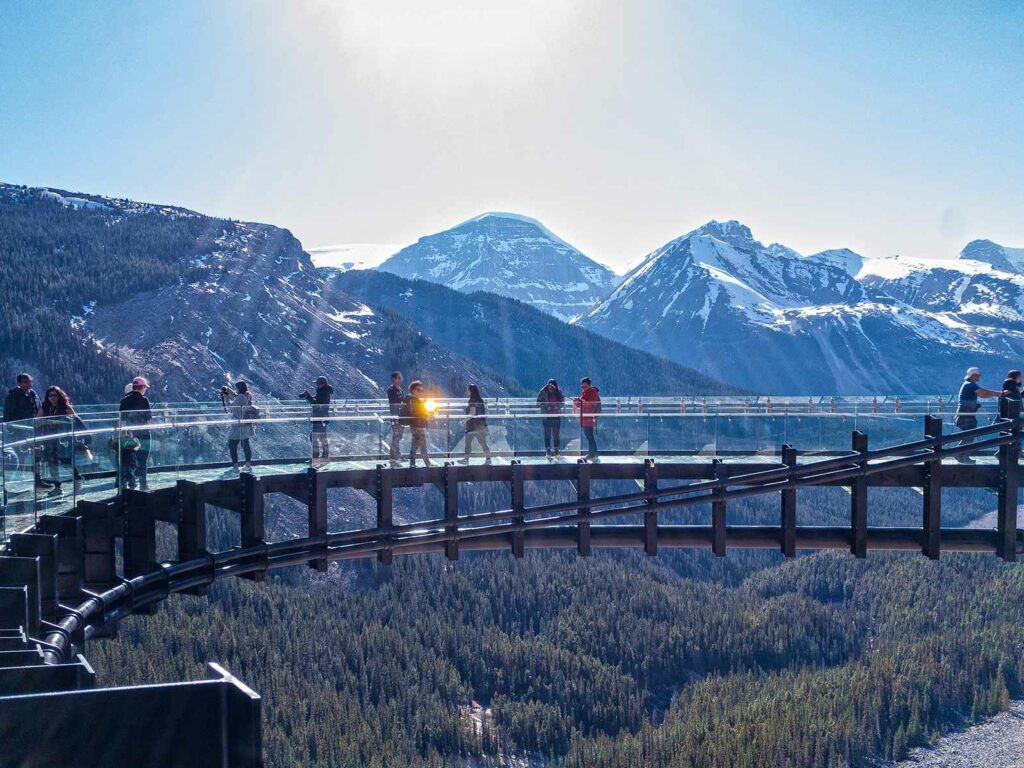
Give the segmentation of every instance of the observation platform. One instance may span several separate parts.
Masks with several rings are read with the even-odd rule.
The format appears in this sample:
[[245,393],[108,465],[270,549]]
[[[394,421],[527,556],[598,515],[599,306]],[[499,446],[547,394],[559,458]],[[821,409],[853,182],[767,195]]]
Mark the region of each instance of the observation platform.
[[[464,401],[438,401],[425,430],[433,466],[408,466],[409,430],[378,401],[343,403],[326,413],[291,404],[262,405],[259,419],[208,406],[156,409],[147,424],[127,423],[103,408],[83,409],[81,419],[44,419],[3,425],[3,523],[0,556],[0,744],[9,737],[32,753],[16,722],[52,716],[51,694],[88,689],[94,676],[79,652],[88,639],[113,635],[119,620],[133,613],[151,613],[173,593],[203,594],[212,582],[231,575],[262,582],[268,570],[304,564],[324,572],[330,561],[371,558],[388,565],[396,556],[434,552],[456,560],[463,552],[504,550],[519,558],[530,548],[573,549],[585,557],[596,548],[637,548],[652,556],[667,548],[704,548],[721,557],[734,548],[775,549],[790,558],[800,550],[843,549],[864,558],[871,549],[915,551],[934,559],[944,551],[987,553],[1014,562],[1024,545],[1016,526],[1022,420],[1018,403],[1003,401],[971,431],[950,430],[950,404],[937,398],[855,401],[852,405],[833,398],[798,402],[607,400],[597,420],[598,460],[583,458],[580,421],[568,406],[563,414],[539,414],[533,401],[488,402],[489,464],[477,450],[465,465]],[[224,673],[218,679],[239,691],[219,701],[237,701],[219,737],[245,765],[259,765],[258,702]],[[991,530],[942,527],[942,488],[990,488],[997,496],[997,527]],[[921,493],[920,527],[869,527],[867,494],[870,488],[914,488]],[[797,520],[797,493],[811,487],[839,487],[849,491],[849,526],[807,526]],[[373,525],[347,530],[329,530],[329,491],[338,487],[366,493],[377,511]],[[398,523],[394,517],[394,489],[431,486],[441,493],[441,517]],[[278,493],[306,515],[306,535],[281,541],[267,540],[266,497]],[[778,500],[777,525],[730,524],[728,506],[739,499],[771,495]],[[508,507],[486,512],[460,510],[460,487],[477,483],[498,483],[507,488]],[[240,546],[211,552],[206,527],[209,506],[237,515]],[[227,461],[226,441],[250,435],[254,454],[252,471],[235,471]],[[173,525],[178,548],[173,562],[157,558],[157,523]],[[527,505],[527,483],[554,488],[564,501]],[[545,456],[543,419],[559,421],[558,458]],[[330,458],[310,459],[310,431],[327,430]],[[146,453],[147,488],[131,488],[129,465]],[[699,524],[674,524],[670,512],[688,508],[707,518]],[[402,461],[391,463],[391,442],[398,437]],[[37,487],[39,480],[59,484],[63,493]]]

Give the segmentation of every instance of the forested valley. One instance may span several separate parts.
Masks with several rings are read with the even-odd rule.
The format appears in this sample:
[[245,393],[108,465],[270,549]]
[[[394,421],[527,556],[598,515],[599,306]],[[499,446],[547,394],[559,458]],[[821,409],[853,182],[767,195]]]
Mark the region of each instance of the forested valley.
[[[809,554],[787,562],[775,553],[732,552],[721,560],[703,552],[662,552],[655,559],[631,552],[606,552],[585,560],[569,554],[531,552],[520,562],[506,554],[466,555],[452,564],[435,555],[400,558],[393,566],[347,565],[323,577],[301,568],[270,576],[264,586],[236,580],[214,585],[208,598],[174,597],[153,618],[134,617],[122,625],[120,639],[94,644],[89,651],[105,685],[200,677],[205,660],[221,661],[264,696],[264,740],[268,765],[361,766],[504,764],[512,755],[558,766],[747,768],[868,766],[875,758],[893,758],[949,729],[995,713],[1021,692],[1022,674],[1017,661],[1024,646],[1024,580],[1019,569],[982,555],[945,555],[936,563],[917,555],[873,553],[862,562],[845,553]],[[920,513],[920,496],[909,490],[872,490],[872,525],[912,524]],[[848,514],[848,495],[838,489],[803,491],[799,513],[802,523],[835,524]],[[963,524],[995,501],[983,491],[947,491],[943,510],[950,525]],[[766,522],[778,512],[776,497],[730,506],[731,522]],[[403,505],[407,518],[437,513],[433,490],[409,494]],[[305,512],[276,505],[279,536]],[[236,523],[226,514],[218,518],[221,543],[231,543]],[[335,514],[365,514],[353,499],[334,499]],[[491,508],[501,502],[501,491],[480,489],[477,506]],[[665,522],[697,522],[708,510],[674,512]]]

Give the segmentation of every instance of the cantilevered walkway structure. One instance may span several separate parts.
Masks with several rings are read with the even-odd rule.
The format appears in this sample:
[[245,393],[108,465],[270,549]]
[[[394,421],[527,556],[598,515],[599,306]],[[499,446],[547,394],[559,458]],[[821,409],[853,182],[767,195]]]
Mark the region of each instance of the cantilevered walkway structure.
[[[428,426],[432,466],[389,462],[394,420],[381,402],[346,402],[333,407],[328,416],[291,404],[264,406],[259,419],[196,405],[158,410],[144,427],[122,423],[102,407],[83,411],[84,425],[45,420],[4,426],[4,541],[0,556],[0,740],[28,761],[33,750],[64,732],[81,734],[74,751],[60,753],[64,765],[95,764],[95,745],[82,721],[123,734],[123,756],[150,765],[179,764],[156,752],[150,733],[132,737],[131,722],[139,712],[177,711],[180,721],[166,724],[190,763],[236,765],[259,765],[259,698],[220,668],[208,683],[125,689],[91,690],[92,672],[79,652],[87,639],[112,635],[120,618],[151,611],[172,593],[202,594],[212,582],[230,575],[262,582],[268,570],[304,564],[323,572],[330,561],[372,558],[388,565],[396,556],[435,552],[455,560],[462,552],[506,550],[519,558],[529,549],[571,549],[586,557],[596,548],[640,548],[649,556],[669,548],[705,548],[720,557],[737,548],[776,549],[789,558],[799,550],[844,549],[861,558],[871,550],[912,550],[937,559],[943,551],[990,553],[1012,563],[1024,545],[1016,527],[1021,429],[1019,403],[1002,401],[977,430],[949,430],[953,409],[939,398],[797,399],[769,400],[607,400],[598,421],[599,461],[581,458],[578,419],[566,408],[558,457],[545,455],[540,419],[533,401],[493,401],[487,414],[492,457],[487,464],[478,453],[465,464],[461,404],[440,400]],[[989,488],[998,494],[997,526],[991,530],[942,527],[942,488]],[[868,491],[870,487],[907,487],[921,490],[921,526],[868,526]],[[841,487],[850,490],[849,526],[803,526],[797,518],[797,495],[810,487]],[[374,499],[377,520],[365,529],[329,530],[328,491],[335,488],[355,489]],[[268,494],[283,494],[307,511],[306,535],[283,541],[267,542],[265,505]],[[443,498],[441,517],[424,521],[396,523],[392,510],[395,488],[435,486]],[[729,504],[738,499],[769,495],[778,498],[778,519],[774,525],[730,525]],[[134,437],[150,449],[147,489],[122,489],[117,481],[124,450]],[[208,548],[207,511],[210,505],[237,514],[241,545],[218,553]],[[508,488],[507,507],[485,513],[459,507],[460,485],[498,482]],[[252,471],[233,472],[225,458],[227,437],[246,432],[251,423],[256,429]],[[526,505],[526,482],[571,485],[573,498],[560,503]],[[311,423],[327,421],[332,456],[316,462],[308,458]],[[172,562],[157,559],[157,523],[175,527],[178,553]],[[707,511],[702,525],[672,525],[665,514],[688,506]],[[593,493],[597,481],[621,481],[613,494]],[[59,482],[62,493],[36,487],[36,478]],[[183,738],[199,728],[206,738]]]

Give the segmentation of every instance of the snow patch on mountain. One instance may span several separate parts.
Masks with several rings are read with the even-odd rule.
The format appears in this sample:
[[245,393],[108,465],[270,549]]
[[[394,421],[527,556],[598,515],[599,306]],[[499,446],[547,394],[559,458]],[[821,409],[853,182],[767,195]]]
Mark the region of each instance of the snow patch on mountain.
[[315,267],[342,272],[352,270],[363,270],[376,268],[390,257],[402,249],[403,245],[388,243],[350,243],[309,248],[307,250]]

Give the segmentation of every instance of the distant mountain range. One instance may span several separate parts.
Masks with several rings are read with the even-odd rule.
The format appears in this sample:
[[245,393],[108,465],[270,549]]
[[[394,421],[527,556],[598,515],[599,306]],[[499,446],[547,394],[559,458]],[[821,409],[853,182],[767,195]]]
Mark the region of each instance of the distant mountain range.
[[[781,244],[763,245],[741,222],[711,222],[651,252],[621,280],[531,219],[504,213],[487,213],[401,250],[380,264],[379,273],[343,273],[346,268],[381,260],[386,249],[346,246],[315,250],[315,263],[288,231],[269,225],[221,220],[179,208],[56,190],[0,184],[0,342],[5,350],[0,373],[6,379],[23,367],[69,385],[79,399],[111,398],[127,375],[144,370],[157,380],[162,397],[205,398],[224,380],[246,375],[265,393],[288,398],[315,373],[326,372],[349,396],[380,395],[392,367],[419,375],[454,393],[472,379],[492,394],[529,392],[550,374],[571,381],[586,372],[601,377],[614,393],[671,393],[738,390],[787,394],[953,392],[968,365],[982,366],[987,384],[996,386],[1007,368],[1024,365],[1024,251],[980,239],[968,244],[957,259],[865,258],[845,248],[805,256]],[[619,343],[610,346],[588,331]]]
[[382,263],[378,268],[405,278],[426,280],[466,292],[485,291],[520,300],[566,321],[583,312],[611,292],[620,279],[609,269],[590,259],[532,218],[508,213],[485,213],[448,230],[421,238]]
[[762,245],[741,222],[711,222],[656,249],[628,274],[614,292],[574,322],[607,337],[668,358],[719,379],[763,392],[816,393],[942,393],[954,390],[968,365],[981,365],[991,386],[999,384],[1007,368],[1024,364],[1024,252],[985,241],[972,241],[957,260],[916,260],[899,257],[869,260],[844,248],[805,256],[781,244]]

